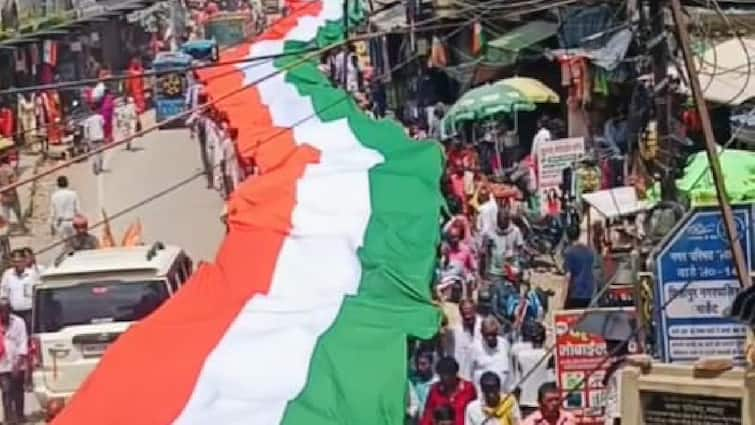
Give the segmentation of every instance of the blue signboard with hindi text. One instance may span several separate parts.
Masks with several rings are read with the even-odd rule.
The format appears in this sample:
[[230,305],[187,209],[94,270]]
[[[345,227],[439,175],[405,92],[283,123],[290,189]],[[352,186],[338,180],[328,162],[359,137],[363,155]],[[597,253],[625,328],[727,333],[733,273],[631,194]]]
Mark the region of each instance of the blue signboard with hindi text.
[[[717,207],[695,208],[677,225],[655,255],[656,279],[654,298],[658,340],[661,356],[664,362],[693,362],[704,356],[726,356],[739,360],[744,358],[746,327],[727,317],[726,312],[740,290],[740,286],[728,239],[721,214]],[[747,268],[751,271],[752,245],[752,210],[750,205],[733,207],[738,237],[748,263]]]

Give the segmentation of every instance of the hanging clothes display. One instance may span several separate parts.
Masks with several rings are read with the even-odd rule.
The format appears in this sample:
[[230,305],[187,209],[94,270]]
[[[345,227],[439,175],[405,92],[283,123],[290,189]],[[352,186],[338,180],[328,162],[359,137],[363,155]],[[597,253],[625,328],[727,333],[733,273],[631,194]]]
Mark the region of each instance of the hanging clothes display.
[[18,105],[18,119],[21,133],[20,138],[27,146],[31,146],[35,140],[37,128],[36,110],[33,93],[30,98],[23,94],[19,94],[17,103]]
[[59,97],[56,91],[50,90],[41,94],[46,114],[47,134],[47,139],[50,144],[60,144],[62,141],[62,133],[61,129],[62,111]]
[[428,66],[436,68],[445,68],[448,64],[448,55],[445,47],[439,37],[434,36],[432,42],[431,53],[430,57],[428,61]]
[[37,76],[38,67],[40,63],[40,58],[38,46],[35,44],[31,44],[29,47],[29,63],[32,76]]
[[58,65],[58,46],[57,42],[50,40],[45,40],[43,43],[43,53],[42,62],[50,65],[54,67]]
[[15,116],[12,109],[8,106],[4,106],[0,108],[0,135],[4,138],[13,138],[15,131]]
[[24,50],[19,48],[14,51],[14,63],[16,72],[23,73],[27,72],[27,65],[26,60],[27,56]]
[[581,56],[562,56],[558,59],[561,67],[562,81],[562,85],[569,88],[569,96],[576,102],[583,105],[591,103],[592,97],[592,78],[591,80],[587,59]]

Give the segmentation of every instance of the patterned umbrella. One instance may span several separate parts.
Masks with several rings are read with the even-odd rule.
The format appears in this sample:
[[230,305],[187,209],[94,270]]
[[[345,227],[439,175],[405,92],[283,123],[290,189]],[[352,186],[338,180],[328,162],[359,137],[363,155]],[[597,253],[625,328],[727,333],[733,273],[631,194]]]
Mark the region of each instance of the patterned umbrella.
[[529,101],[535,103],[560,103],[560,96],[553,90],[540,81],[532,78],[522,77],[511,77],[499,81],[495,83],[510,87],[518,91]]
[[535,104],[527,99],[525,95],[518,90],[503,84],[495,83],[474,88],[466,93],[450,108],[443,121],[444,129],[448,132],[453,132],[461,122],[467,121],[482,120],[501,114],[509,114],[520,111],[531,111],[535,109]]

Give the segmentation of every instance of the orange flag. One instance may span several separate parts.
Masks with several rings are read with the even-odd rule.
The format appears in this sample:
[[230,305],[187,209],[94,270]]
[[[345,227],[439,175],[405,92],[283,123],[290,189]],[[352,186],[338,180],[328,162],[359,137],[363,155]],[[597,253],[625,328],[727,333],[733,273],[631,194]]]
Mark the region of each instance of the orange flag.
[[104,226],[103,229],[103,233],[101,239],[101,245],[103,248],[112,247],[116,246],[115,242],[110,224],[109,219],[104,209],[100,212],[102,213]]
[[141,222],[138,218],[137,221],[131,225],[129,227],[125,233],[121,245],[123,247],[142,245],[142,227]]

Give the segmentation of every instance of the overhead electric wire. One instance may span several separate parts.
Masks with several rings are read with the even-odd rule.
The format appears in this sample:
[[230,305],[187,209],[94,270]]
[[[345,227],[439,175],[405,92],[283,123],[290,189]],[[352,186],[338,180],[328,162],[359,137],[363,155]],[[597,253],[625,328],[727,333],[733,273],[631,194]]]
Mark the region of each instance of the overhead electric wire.
[[[82,79],[31,86],[0,90],[0,96],[9,96],[24,93],[50,90],[71,89],[93,85],[102,82],[119,81],[154,76],[177,72],[183,72],[265,60],[274,59],[311,52],[318,49],[312,48],[299,51],[288,52],[272,55],[262,55],[255,57],[244,58],[214,63],[199,63],[184,67],[179,67],[157,71],[153,70],[148,70],[140,74],[132,75],[126,74],[112,75],[107,77]],[[369,34],[369,37],[359,36],[353,37],[350,42],[359,41],[391,34],[414,32],[423,32],[460,26],[458,23],[451,23],[432,25],[425,24],[442,19],[438,16],[421,21],[413,26],[402,26],[389,30]],[[522,13],[532,13],[555,7],[562,3],[567,4],[575,3],[579,0],[561,0],[553,2],[555,4],[544,8],[540,7],[533,11],[523,11],[511,13],[513,17]],[[503,7],[508,9],[524,5],[543,3],[542,0],[524,0],[507,4]],[[471,10],[485,8],[487,3],[501,0],[489,0],[489,1],[470,7]],[[467,12],[466,7],[453,12],[454,15],[460,15]],[[249,42],[255,42],[254,37]]]
[[[200,177],[206,175],[206,171],[202,170],[193,174],[146,198],[121,210],[110,216],[91,225],[90,229],[96,228],[110,222],[110,221],[164,196]],[[294,128],[315,117],[319,114],[345,101],[354,99],[350,93],[344,90],[344,95],[326,106],[318,109],[311,114],[302,118],[288,127],[283,127],[254,146],[239,152],[241,156],[273,140],[280,135]],[[414,61],[420,54],[415,53],[408,58],[393,67],[382,75],[374,77],[379,79],[393,73]],[[36,255],[44,253],[67,242],[70,237],[66,239],[60,239],[36,251]],[[148,132],[155,127],[159,127],[160,122],[141,132],[113,143],[110,147],[127,142]],[[216,99],[195,109],[204,109],[220,100]],[[306,62],[310,59],[304,59],[289,67],[293,68]],[[285,70],[280,70],[262,78],[269,78]],[[263,81],[260,80],[241,87],[249,87]],[[452,32],[447,37],[452,36],[463,28],[459,27],[456,31]],[[213,171],[223,164],[219,163],[212,166]],[[94,152],[105,151],[104,147]],[[86,159],[91,154],[81,155]],[[76,158],[72,162],[77,162],[82,159]],[[322,50],[328,50],[333,47],[329,46]],[[9,190],[6,188],[0,188],[0,191]],[[49,174],[56,170],[47,170]]]
[[[166,195],[180,188],[207,173],[203,170],[189,176],[150,196],[117,212],[94,224],[90,228],[96,228]],[[271,141],[284,132],[292,129],[327,109],[352,98],[350,92],[345,92],[342,98],[333,102],[327,106],[319,109],[312,114],[303,118],[287,128],[282,128],[277,132],[249,149],[255,149],[264,144]],[[241,89],[233,91],[206,105],[186,113],[192,112],[206,108],[210,105],[272,77],[279,73],[298,66],[312,59],[310,54],[304,58],[263,77],[248,85],[244,85]],[[555,341],[532,368],[520,378],[516,386],[523,384],[536,370],[544,362],[551,356],[556,347]],[[619,350],[640,332],[640,328],[636,328],[630,338],[603,359],[594,369],[587,373],[583,379],[582,384],[595,372],[601,369],[605,363],[615,356]],[[587,309],[594,307],[611,286],[607,283],[593,297]],[[392,67],[386,74],[391,74],[415,60],[419,55],[415,53],[414,55],[396,66]],[[65,240],[59,240],[35,252],[38,254],[43,253],[65,242]],[[582,322],[589,314],[589,310],[584,310],[572,326],[572,328]],[[679,291],[670,298],[662,307],[662,311],[684,291]],[[146,133],[145,130],[131,137],[115,143],[121,144]],[[52,169],[35,176],[38,178],[56,171]],[[0,189],[1,192],[17,186],[10,185]],[[570,390],[568,394],[578,390],[581,384]],[[509,397],[514,394],[508,391],[504,397]],[[223,164],[213,164],[213,169]],[[160,122],[151,128],[159,128]],[[329,50],[332,45],[320,50]],[[348,43],[348,40],[341,43]]]
[[[364,35],[333,43],[325,47],[306,54],[301,59],[288,64],[263,77],[246,84],[207,103],[196,108],[187,110],[170,118],[143,129],[128,137],[118,140],[86,153],[81,154],[40,172],[0,188],[0,192],[14,189],[65,168],[90,157],[123,144],[127,143],[136,138],[158,129],[164,125],[179,119],[185,119],[193,113],[206,109],[215,104],[239,93],[278,74],[307,62],[332,49],[357,41],[370,39],[377,36],[382,36],[385,32]],[[536,12],[567,4],[575,3],[580,0],[557,0],[546,4],[542,5],[529,12]],[[519,11],[506,14],[504,16],[518,16],[523,12]],[[465,28],[456,24],[457,29],[447,35],[449,36]],[[521,3],[530,3],[537,2],[536,0],[528,0]],[[436,16],[427,20],[436,20]],[[420,54],[414,54],[416,58]]]

